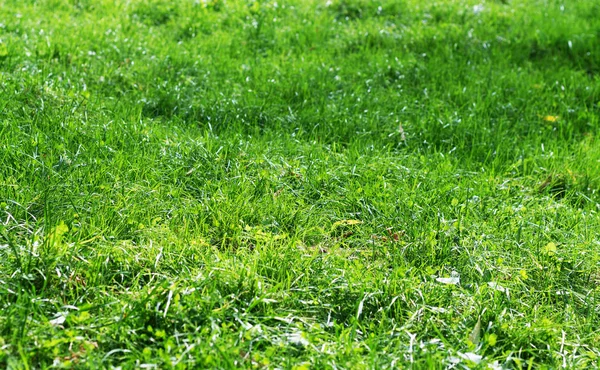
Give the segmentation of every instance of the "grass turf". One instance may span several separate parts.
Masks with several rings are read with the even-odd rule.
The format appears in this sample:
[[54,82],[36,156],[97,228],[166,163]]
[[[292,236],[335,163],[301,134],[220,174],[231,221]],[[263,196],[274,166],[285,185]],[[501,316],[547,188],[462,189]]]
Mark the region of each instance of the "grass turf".
[[600,4],[596,1],[515,0],[507,1],[334,0],[330,1],[0,0],[0,341],[0,366],[10,368],[85,367],[236,368],[492,368],[599,367],[600,275],[600,145],[597,139],[600,113]]

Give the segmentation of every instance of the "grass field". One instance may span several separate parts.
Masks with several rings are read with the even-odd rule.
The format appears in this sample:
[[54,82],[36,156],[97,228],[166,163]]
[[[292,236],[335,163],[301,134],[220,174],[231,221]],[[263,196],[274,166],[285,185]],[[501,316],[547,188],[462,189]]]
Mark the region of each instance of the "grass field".
[[438,0],[225,1],[213,0],[0,0],[0,367],[17,369],[64,368],[232,368],[285,369],[476,368],[600,368],[600,5],[597,0]]

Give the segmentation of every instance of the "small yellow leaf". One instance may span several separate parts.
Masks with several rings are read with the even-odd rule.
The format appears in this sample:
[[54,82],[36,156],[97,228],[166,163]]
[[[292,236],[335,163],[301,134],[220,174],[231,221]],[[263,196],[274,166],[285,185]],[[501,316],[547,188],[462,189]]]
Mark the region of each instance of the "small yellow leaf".
[[292,369],[295,370],[308,370],[310,369],[310,365],[306,363],[301,363],[303,364],[294,365]]
[[54,227],[54,228],[49,235],[49,239],[51,244],[55,244],[57,245],[61,243],[63,235],[67,233],[69,231],[69,227],[63,222],[65,221],[61,221],[58,225]]
[[521,276],[522,280],[524,280],[528,279],[528,275],[526,271],[523,269],[522,268],[519,272],[520,276]]
[[453,206],[457,206],[459,203],[458,199],[454,198],[453,198],[451,202],[452,207]]
[[84,311],[73,319],[75,322],[80,323],[87,321],[91,316],[88,311]]
[[64,235],[67,231],[68,233],[69,229],[68,226],[63,222],[65,221],[61,221],[59,225],[57,225],[55,229],[55,233],[58,235]]
[[550,241],[543,249],[544,253],[548,255],[554,255],[557,251],[557,247],[555,243],[551,242]]
[[258,13],[256,12],[260,11],[260,5],[258,1],[254,2],[250,8],[249,8],[252,13]]
[[356,225],[364,223],[363,222],[359,220],[341,220],[336,222],[332,225],[332,229],[334,229],[340,226],[349,226]]
[[497,342],[497,335],[495,334],[490,334],[487,338],[486,340],[489,346],[495,346]]
[[554,122],[558,121],[559,117],[560,116],[547,115],[543,117],[543,120],[547,122]]

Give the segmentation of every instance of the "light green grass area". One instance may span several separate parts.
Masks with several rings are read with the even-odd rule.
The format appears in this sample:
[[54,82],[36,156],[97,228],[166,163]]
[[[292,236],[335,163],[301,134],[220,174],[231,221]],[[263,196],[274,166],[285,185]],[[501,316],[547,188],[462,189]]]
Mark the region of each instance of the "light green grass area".
[[600,368],[600,3],[595,0],[439,0],[266,0],[0,0],[0,367],[17,369],[66,368],[242,368],[273,369]]

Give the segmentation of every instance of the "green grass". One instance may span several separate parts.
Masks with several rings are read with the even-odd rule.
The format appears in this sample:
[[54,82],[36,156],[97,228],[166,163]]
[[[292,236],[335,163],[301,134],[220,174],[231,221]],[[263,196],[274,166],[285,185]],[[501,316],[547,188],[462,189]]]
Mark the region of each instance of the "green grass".
[[0,0],[0,368],[32,368],[325,368],[596,368],[600,366],[600,141],[600,3],[594,0],[425,1],[417,0],[247,1],[201,0]]

